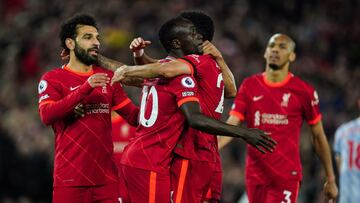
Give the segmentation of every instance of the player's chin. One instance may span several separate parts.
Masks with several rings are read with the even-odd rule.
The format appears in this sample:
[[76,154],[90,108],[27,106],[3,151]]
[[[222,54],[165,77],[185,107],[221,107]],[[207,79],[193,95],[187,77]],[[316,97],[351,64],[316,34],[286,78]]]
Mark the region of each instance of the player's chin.
[[269,63],[269,67],[274,70],[280,70],[281,68],[282,67],[278,64],[274,63]]

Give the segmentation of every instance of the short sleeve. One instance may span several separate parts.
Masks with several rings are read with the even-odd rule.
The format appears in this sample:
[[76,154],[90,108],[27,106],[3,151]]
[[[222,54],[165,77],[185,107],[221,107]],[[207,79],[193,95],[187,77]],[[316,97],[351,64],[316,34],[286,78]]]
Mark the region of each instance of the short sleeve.
[[43,105],[44,104],[51,103],[57,101],[61,99],[61,93],[58,87],[58,83],[52,79],[50,74],[49,73],[45,73],[47,74],[44,74],[39,82],[38,87],[38,95],[39,101],[38,99],[39,106]]
[[177,77],[176,77],[170,81],[169,87],[169,91],[175,96],[177,104],[179,107],[184,103],[192,101],[199,102],[198,96],[197,93],[197,89],[198,89],[196,81],[192,75],[182,75]]
[[319,105],[319,98],[317,92],[311,86],[307,86],[306,93],[307,94],[303,97],[300,98],[304,101],[302,101],[302,104],[304,104],[304,111],[305,119],[308,124],[313,125],[317,123],[321,120],[321,115]]
[[232,107],[229,113],[230,115],[238,117],[241,121],[245,120],[245,116],[247,107],[248,106],[247,93],[247,80],[245,80],[240,87],[238,91],[237,95],[235,99]]

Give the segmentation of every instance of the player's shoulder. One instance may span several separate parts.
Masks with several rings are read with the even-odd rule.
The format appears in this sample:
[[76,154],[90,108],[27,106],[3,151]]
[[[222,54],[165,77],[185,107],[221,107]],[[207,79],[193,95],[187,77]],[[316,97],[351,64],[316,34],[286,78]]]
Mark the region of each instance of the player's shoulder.
[[358,118],[353,120],[352,120],[342,124],[343,125],[340,125],[336,131],[339,133],[339,132],[343,132],[350,131],[354,128],[360,128],[360,118]]
[[298,76],[294,75],[293,73],[289,73],[291,77],[291,80],[290,81],[295,84],[307,87],[307,88],[314,89],[314,87],[308,82],[302,79]]
[[185,88],[194,88],[196,85],[196,81],[192,75],[188,74],[183,74],[185,75],[180,75],[173,78],[169,81],[169,85],[172,86],[181,86]]
[[191,55],[187,55],[183,57],[183,58],[191,61],[196,64],[198,64],[206,62],[210,60],[213,60],[211,56],[209,55],[203,55],[193,54],[189,54]]
[[58,78],[59,74],[63,73],[64,71],[62,67],[55,67],[50,70],[44,73],[41,78],[44,79],[54,79]]

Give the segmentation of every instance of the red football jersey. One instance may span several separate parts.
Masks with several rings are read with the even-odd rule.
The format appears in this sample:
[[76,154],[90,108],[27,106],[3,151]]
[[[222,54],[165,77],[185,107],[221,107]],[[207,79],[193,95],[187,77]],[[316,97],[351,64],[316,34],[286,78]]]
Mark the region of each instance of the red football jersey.
[[271,83],[265,79],[265,74],[258,74],[244,80],[239,90],[230,114],[236,116],[242,120],[245,120],[249,128],[258,128],[272,134],[269,135],[277,142],[276,150],[272,153],[263,154],[250,145],[247,146],[248,154],[246,161],[246,178],[248,182],[264,183],[268,183],[272,181],[302,180],[302,170],[299,151],[300,131],[304,119],[310,124],[315,124],[321,120],[321,115],[319,109],[319,101],[318,96],[314,88],[289,72],[285,80],[279,83]]
[[[179,60],[188,64],[193,70],[195,78],[198,84],[198,95],[200,102],[201,109],[203,114],[216,120],[220,120],[223,111],[224,93],[224,84],[221,70],[215,60],[209,55],[189,55]],[[216,162],[218,154],[217,140],[216,136],[199,131],[191,128],[187,133],[182,136],[174,152],[188,159],[204,161]]]
[[112,136],[114,148],[114,153],[115,161],[116,165],[119,165],[124,148],[129,142],[130,138],[135,136],[135,134],[136,128],[128,124],[121,116],[116,113],[113,112],[112,115],[111,119],[112,123]]
[[[111,79],[113,72],[94,66],[90,72],[86,73],[81,73],[70,70],[66,65],[61,68],[55,69],[44,74],[39,84],[39,109],[41,118],[45,124],[51,124],[55,134],[54,187],[59,186],[82,186],[99,185],[116,182],[118,181],[117,170],[113,158],[113,146],[111,132],[111,109],[115,110],[124,109],[130,106],[131,102],[126,95],[119,84],[111,86],[91,88],[87,80],[92,74],[101,72],[106,73]],[[86,114],[84,117],[76,117],[73,112],[76,105],[82,103]]]
[[161,173],[168,173],[173,152],[175,145],[184,129],[185,125],[185,117],[179,108],[183,103],[191,101],[198,101],[197,94],[197,86],[194,78],[190,75],[183,75],[170,79],[156,79],[152,86],[148,85],[143,87],[142,94],[139,125],[136,131],[136,136],[130,139],[130,143],[125,148],[121,160],[122,164],[137,168],[149,170]]

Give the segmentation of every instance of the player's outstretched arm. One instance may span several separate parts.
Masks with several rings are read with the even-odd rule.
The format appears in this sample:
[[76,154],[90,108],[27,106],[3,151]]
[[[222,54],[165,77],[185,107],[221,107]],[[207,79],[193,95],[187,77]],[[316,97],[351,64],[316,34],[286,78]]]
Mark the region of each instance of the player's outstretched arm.
[[129,49],[133,52],[134,62],[137,65],[142,65],[151,63],[155,63],[159,60],[153,58],[149,56],[144,52],[144,48],[145,48],[151,44],[151,41],[147,41],[140,37],[136,37],[138,38],[134,38],[129,47]]
[[183,62],[177,60],[165,63],[155,63],[143,65],[135,66],[122,66],[116,70],[112,79],[112,84],[115,82],[121,82],[125,79],[128,78],[132,78],[136,77],[141,78],[151,78],[162,77],[171,78],[179,75],[186,74],[192,74],[191,70],[188,65]]
[[119,61],[114,60],[106,57],[100,54],[98,56],[98,65],[106,69],[110,70],[114,72],[119,67],[125,65],[125,64]]
[[212,55],[220,67],[222,74],[225,87],[225,97],[228,98],[233,98],[235,97],[237,93],[237,89],[234,77],[230,69],[227,65],[221,53],[211,42],[207,41],[206,41],[202,44],[203,54],[207,54]]
[[205,132],[211,134],[216,135],[220,134],[226,136],[242,138],[248,143],[259,150],[259,151],[266,154],[266,151],[271,152],[275,149],[276,142],[264,132],[260,130],[256,129],[252,129],[246,128],[239,126],[230,125],[225,123],[208,117],[202,114],[200,110],[199,102],[186,102],[179,107],[185,116],[187,121],[191,127]]
[[335,176],[332,163],[331,154],[330,148],[324,131],[323,126],[321,121],[319,121],[319,122],[313,125],[311,125],[312,136],[315,150],[321,161],[324,167],[327,178],[327,179],[324,186],[324,192],[326,196],[327,200],[335,201],[336,198],[338,194],[338,190],[335,179]]

